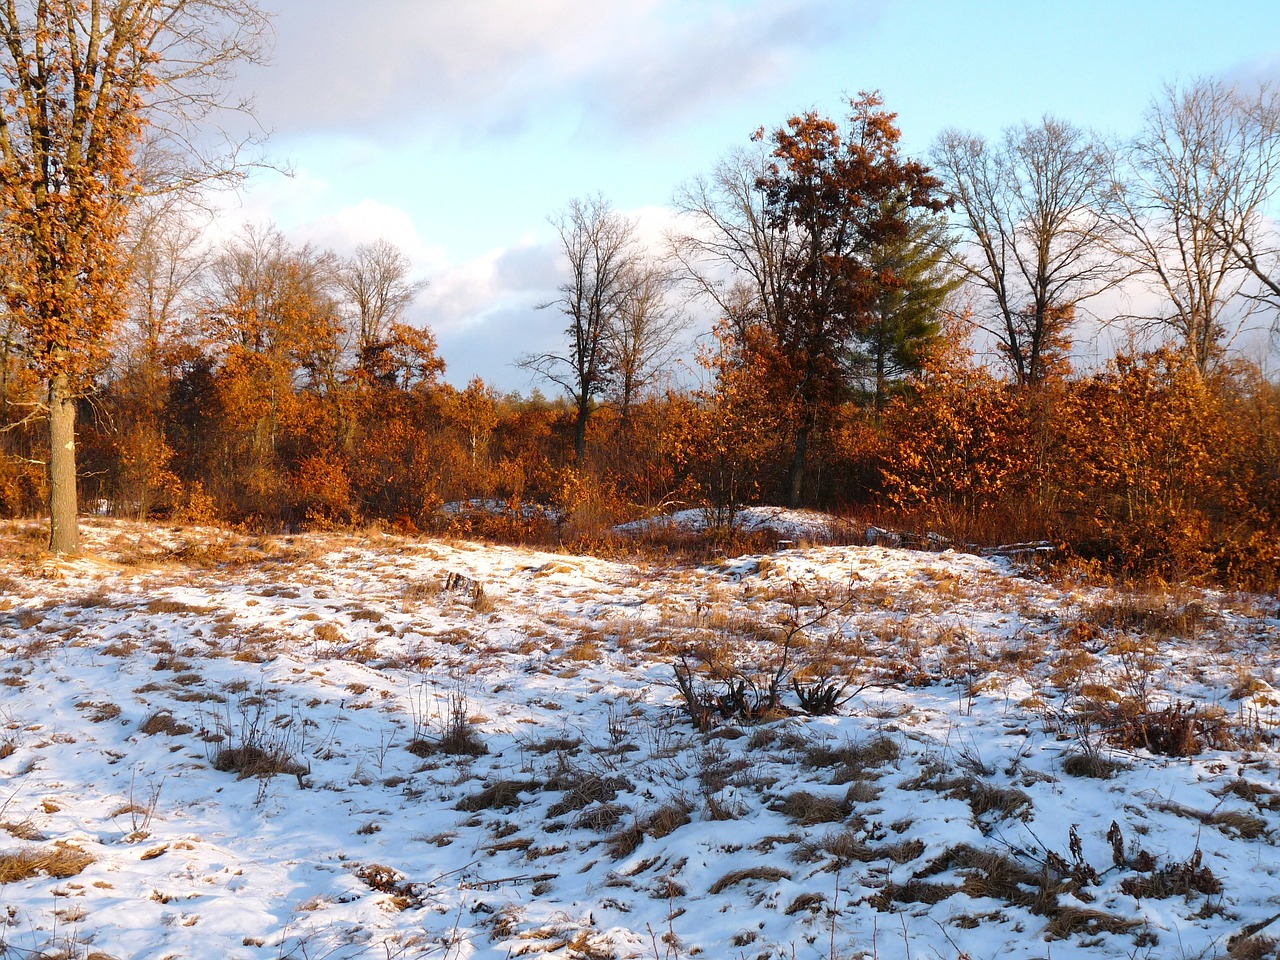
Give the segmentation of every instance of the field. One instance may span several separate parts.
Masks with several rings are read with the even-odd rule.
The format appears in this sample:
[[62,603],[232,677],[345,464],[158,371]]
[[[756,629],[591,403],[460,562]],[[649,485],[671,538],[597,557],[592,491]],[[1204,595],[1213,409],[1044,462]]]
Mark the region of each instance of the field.
[[699,564],[659,558],[615,560],[371,532],[270,537],[95,520],[86,526],[87,555],[74,561],[45,561],[40,526],[10,522],[0,533],[0,957],[187,958],[655,958],[920,958],[1275,957],[1280,930],[1277,600],[1189,587],[1115,586],[1067,569],[1026,570],[1007,560],[864,546],[811,545]]

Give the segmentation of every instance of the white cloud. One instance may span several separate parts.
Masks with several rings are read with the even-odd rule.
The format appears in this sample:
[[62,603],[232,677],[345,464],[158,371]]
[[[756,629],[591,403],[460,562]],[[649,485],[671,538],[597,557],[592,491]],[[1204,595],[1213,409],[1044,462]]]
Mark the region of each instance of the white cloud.
[[279,0],[276,59],[272,66],[246,71],[244,82],[258,88],[259,113],[267,127],[287,131],[342,128],[411,133],[429,117],[435,131],[461,134],[508,132],[530,122],[546,123],[549,111],[567,110],[592,127],[644,129],[693,115],[710,101],[743,97],[777,78],[781,71],[847,36],[853,26],[878,14],[883,0],[634,0],[626,4],[581,0],[469,0],[459,3],[386,0],[363,5],[355,17],[344,0]]

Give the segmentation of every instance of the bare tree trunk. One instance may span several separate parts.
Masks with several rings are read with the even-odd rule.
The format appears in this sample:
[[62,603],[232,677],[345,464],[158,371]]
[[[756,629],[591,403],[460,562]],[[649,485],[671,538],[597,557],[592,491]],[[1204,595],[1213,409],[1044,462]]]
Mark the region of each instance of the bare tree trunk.
[[788,476],[788,489],[787,493],[788,507],[794,510],[800,506],[807,454],[809,428],[807,424],[800,427],[796,433],[794,453]]
[[49,381],[49,420],[50,438],[49,477],[50,537],[49,550],[55,554],[77,554],[79,550],[77,481],[76,475],[75,428],[76,411],[75,400],[71,393],[67,374],[57,374]]
[[587,425],[590,414],[590,400],[580,400],[577,406],[577,414],[575,420],[574,442],[575,460],[580,466],[584,463],[586,455],[586,435]]

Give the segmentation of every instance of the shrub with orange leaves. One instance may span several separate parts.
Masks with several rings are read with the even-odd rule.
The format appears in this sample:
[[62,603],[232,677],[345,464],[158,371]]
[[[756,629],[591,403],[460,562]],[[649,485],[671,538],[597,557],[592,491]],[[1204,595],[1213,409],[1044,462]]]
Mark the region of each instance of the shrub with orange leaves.
[[1172,577],[1207,574],[1215,567],[1215,544],[1230,496],[1226,467],[1232,453],[1230,430],[1219,388],[1182,355],[1169,349],[1148,354],[1119,356],[1102,371],[1075,384],[1063,400],[1059,416],[1061,434],[1060,469],[1070,472],[1072,483],[1064,488],[1062,509],[1071,527],[1075,549],[1129,571]]
[[686,499],[707,509],[718,526],[730,522],[737,507],[758,498],[768,464],[777,460],[777,447],[787,411],[763,367],[751,362],[758,355],[741,344],[726,322],[715,328],[715,346],[701,351],[698,364],[714,378],[708,385],[670,403],[670,425],[665,437],[668,453],[675,466],[679,493]]
[[1024,499],[1036,481],[1024,395],[977,365],[932,365],[917,382],[915,394],[896,399],[884,413],[886,444],[882,469],[884,494],[893,506],[930,520],[966,539],[992,527],[985,514]]

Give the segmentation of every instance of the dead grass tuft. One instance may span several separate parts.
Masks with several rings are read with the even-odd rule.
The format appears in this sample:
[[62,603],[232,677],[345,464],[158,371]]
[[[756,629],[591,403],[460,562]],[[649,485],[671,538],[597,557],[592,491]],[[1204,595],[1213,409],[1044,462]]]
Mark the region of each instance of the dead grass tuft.
[[146,735],[165,734],[172,736],[183,735],[192,732],[193,727],[176,720],[172,713],[165,711],[159,711],[151,714],[142,721],[138,728],[140,732]]
[[843,822],[849,815],[852,809],[847,800],[815,795],[805,791],[794,791],[786,796],[782,801],[771,806],[771,809],[782,814],[801,826],[811,826],[824,823]]
[[961,892],[960,887],[950,884],[932,883],[914,879],[901,883],[892,882],[887,884],[868,899],[867,903],[882,912],[891,912],[896,910],[895,904],[918,903],[933,905],[944,901]]
[[832,779],[833,783],[839,784],[868,778],[868,771],[899,761],[901,754],[901,749],[896,741],[886,736],[879,736],[860,743],[846,743],[838,746],[822,745],[812,746],[806,749],[802,761],[805,766],[818,769],[835,768]]
[[833,830],[814,840],[802,840],[795,854],[795,859],[801,862],[815,862],[826,859],[830,861],[825,868],[829,870],[845,869],[854,864],[889,862],[900,864],[908,863],[920,857],[926,848],[919,838],[873,846],[866,841],[865,832],[861,827],[854,826],[841,830]]
[[633,785],[623,777],[611,777],[569,769],[560,772],[546,783],[545,789],[564,791],[564,797],[548,808],[547,816],[552,818],[583,809],[594,803],[612,802],[619,792],[633,790]]
[[576,753],[583,743],[582,738],[558,737],[550,737],[545,739],[528,743],[527,748],[530,752],[540,755],[545,755],[551,753],[560,753],[571,754]]
[[149,601],[143,608],[147,614],[197,614],[202,615],[212,612],[213,607],[205,607],[195,606],[182,602],[169,599],[158,598]]
[[822,912],[826,905],[827,899],[823,894],[814,892],[807,892],[799,895],[788,905],[784,911],[785,916],[792,916],[798,913],[807,912],[816,915]]
[[654,811],[642,820],[637,819],[608,838],[607,844],[614,859],[621,859],[628,856],[636,850],[647,836],[656,839],[664,838],[691,821],[690,815],[695,806],[685,797],[677,797]]
[[313,629],[313,635],[318,641],[337,644],[345,642],[345,637],[342,632],[335,624],[329,623],[319,623]]
[[1078,935],[1096,936],[1102,934],[1122,935],[1130,933],[1146,925],[1143,921],[1124,919],[1097,909],[1067,906],[1059,908],[1055,915],[1051,917],[1046,929],[1046,937],[1050,939],[1065,939]]
[[1033,807],[1032,799],[1024,792],[1014,787],[1000,787],[973,775],[951,773],[949,767],[939,762],[934,762],[926,765],[919,775],[903,784],[904,789],[932,789],[950,798],[968,801],[975,821],[994,813],[1000,819],[1028,817]]
[[1144,875],[1137,875],[1124,878],[1119,885],[1122,891],[1138,899],[1165,899],[1176,896],[1187,897],[1194,893],[1216,895],[1223,892],[1223,885],[1209,867],[1203,864],[1203,853],[1198,848],[1187,861],[1152,869]]
[[1107,740],[1124,749],[1145,749],[1162,756],[1181,757],[1196,756],[1207,750],[1226,750],[1240,745],[1240,738],[1230,726],[1226,712],[1221,707],[1177,701],[1155,710],[1147,704],[1145,696],[1125,698],[1114,704],[1085,703],[1078,712],[1077,721],[1080,726],[1100,729]]
[[1203,824],[1217,827],[1225,833],[1235,835],[1245,839],[1256,839],[1263,836],[1267,832],[1268,820],[1246,811],[1233,810],[1204,812],[1166,800],[1155,805],[1155,809],[1198,821]]
[[78,875],[94,861],[94,857],[79,848],[66,844],[56,843],[50,847],[28,847],[0,854],[0,885],[21,881],[43,874],[58,880]]
[[543,785],[536,780],[499,780],[476,793],[459,801],[455,808],[465,812],[475,812],[491,809],[513,809],[521,804],[520,794],[538,792]]
[[614,829],[624,816],[630,812],[630,808],[622,804],[606,802],[591,805],[584,809],[573,821],[573,826],[578,829],[586,829],[601,833]]
[[114,703],[104,702],[80,701],[74,705],[79,709],[85,711],[89,720],[94,723],[102,723],[119,717],[122,711],[121,707]]
[[1118,772],[1126,769],[1125,763],[1101,756],[1095,749],[1069,752],[1064,758],[1062,765],[1064,773],[1071,776],[1093,779],[1110,779]]
[[1243,936],[1233,941],[1229,941],[1229,949],[1226,955],[1229,960],[1273,960],[1277,955],[1277,947],[1278,941],[1267,937],[1259,936]]
[[213,769],[225,772],[236,772],[239,779],[272,777],[278,774],[288,774],[300,778],[309,771],[284,750],[268,748],[249,743],[222,748],[213,757]]
[[1220,616],[1195,598],[1182,602],[1163,589],[1145,593],[1124,594],[1086,606],[1080,613],[1079,622],[1112,630],[1134,633],[1145,637],[1195,639],[1204,631],[1222,622]]
[[740,869],[729,873],[716,880],[709,888],[709,894],[717,894],[730,887],[741,883],[755,881],[770,883],[775,883],[780,880],[791,880],[791,874],[779,868],[767,866],[760,866]]
[[1280,791],[1262,784],[1246,780],[1242,778],[1237,778],[1230,781],[1218,790],[1212,792],[1220,798],[1228,795],[1232,795],[1252,803],[1262,809],[1274,812],[1280,811]]
[[414,884],[406,880],[402,874],[390,867],[375,863],[359,865],[355,871],[355,876],[363,882],[371,889],[377,892],[389,895],[390,899],[389,903],[396,911],[424,905],[422,898],[418,893]]

